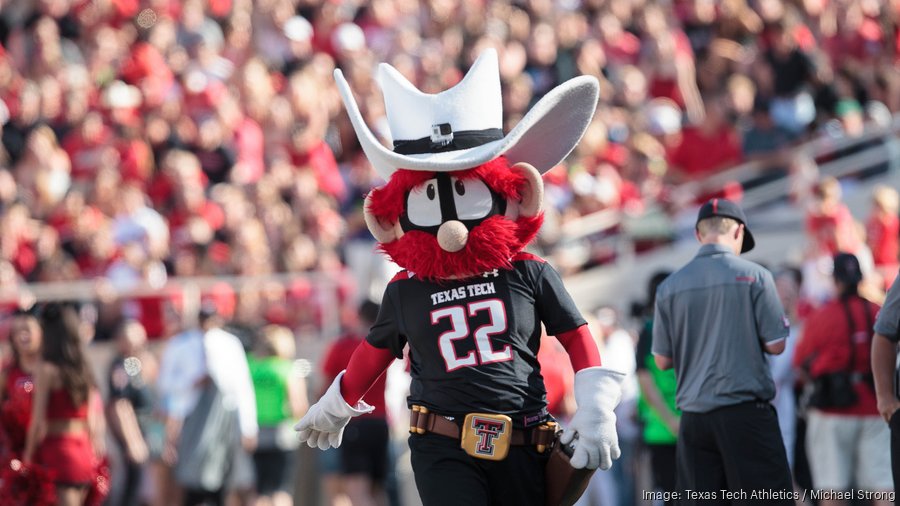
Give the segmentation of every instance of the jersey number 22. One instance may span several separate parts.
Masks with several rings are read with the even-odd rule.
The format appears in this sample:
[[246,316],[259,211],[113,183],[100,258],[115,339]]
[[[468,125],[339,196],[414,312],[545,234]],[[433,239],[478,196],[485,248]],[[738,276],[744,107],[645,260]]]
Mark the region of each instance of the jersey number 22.
[[[494,350],[490,336],[505,333],[508,327],[506,313],[503,302],[498,299],[488,299],[461,305],[442,308],[431,312],[431,321],[433,325],[445,318],[449,318],[451,327],[448,331],[443,332],[438,339],[439,350],[445,362],[447,372],[453,371],[460,368],[512,360],[512,347],[508,344],[499,350]],[[454,341],[469,338],[471,334],[475,338],[476,350],[470,350],[465,356],[459,356],[454,347]],[[475,328],[474,333],[470,332],[468,318],[482,311],[488,311],[489,323]]]

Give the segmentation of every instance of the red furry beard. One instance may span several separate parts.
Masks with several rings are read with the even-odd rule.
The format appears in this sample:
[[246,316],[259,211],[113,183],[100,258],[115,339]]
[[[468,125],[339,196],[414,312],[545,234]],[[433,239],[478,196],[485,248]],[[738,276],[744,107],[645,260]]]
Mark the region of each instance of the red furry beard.
[[404,233],[402,237],[394,241],[379,246],[396,264],[423,279],[435,280],[461,278],[492,271],[496,269],[512,269],[511,259],[535,238],[543,222],[543,213],[533,217],[520,217],[514,221],[502,216],[492,216],[471,230],[464,248],[457,252],[448,252],[439,246],[436,236],[426,232],[415,230]]

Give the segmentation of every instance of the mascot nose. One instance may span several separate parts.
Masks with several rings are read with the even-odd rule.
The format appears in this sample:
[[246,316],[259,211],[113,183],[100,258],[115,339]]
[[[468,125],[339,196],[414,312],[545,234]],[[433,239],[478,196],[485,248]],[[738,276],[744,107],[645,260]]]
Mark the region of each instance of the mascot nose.
[[459,251],[465,247],[468,237],[468,230],[464,224],[459,221],[452,220],[444,223],[439,227],[437,234],[437,240],[442,249],[449,252],[455,252]]

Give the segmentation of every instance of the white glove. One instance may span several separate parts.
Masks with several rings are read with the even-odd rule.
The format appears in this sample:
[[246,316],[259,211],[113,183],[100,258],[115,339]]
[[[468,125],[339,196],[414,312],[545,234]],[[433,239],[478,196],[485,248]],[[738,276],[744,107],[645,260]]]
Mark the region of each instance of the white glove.
[[577,469],[585,468],[592,469],[600,468],[606,470],[610,468],[613,460],[620,457],[614,410],[621,397],[621,384],[625,377],[624,373],[601,367],[589,367],[575,374],[574,390],[577,407],[575,414],[559,440],[563,444],[573,443],[574,451],[570,461],[571,466]]
[[352,417],[372,412],[375,408],[360,400],[354,408],[348,405],[340,393],[340,381],[346,371],[342,371],[334,380],[323,396],[314,404],[294,427],[299,433],[299,441],[305,441],[310,448],[317,447],[322,450],[339,447],[341,443],[344,429]]

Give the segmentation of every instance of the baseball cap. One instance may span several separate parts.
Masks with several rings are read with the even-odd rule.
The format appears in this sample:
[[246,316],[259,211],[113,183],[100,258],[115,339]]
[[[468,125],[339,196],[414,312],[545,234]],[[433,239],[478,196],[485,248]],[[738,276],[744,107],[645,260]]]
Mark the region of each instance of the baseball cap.
[[841,282],[847,285],[856,286],[863,278],[860,265],[856,256],[848,253],[837,253],[834,257],[833,277],[835,281]]
[[746,216],[740,206],[730,200],[719,198],[713,198],[708,201],[700,208],[697,219],[697,225],[702,220],[716,216],[732,218],[744,225],[744,238],[742,246],[741,253],[747,252],[753,249],[755,245],[755,240],[747,224]]

